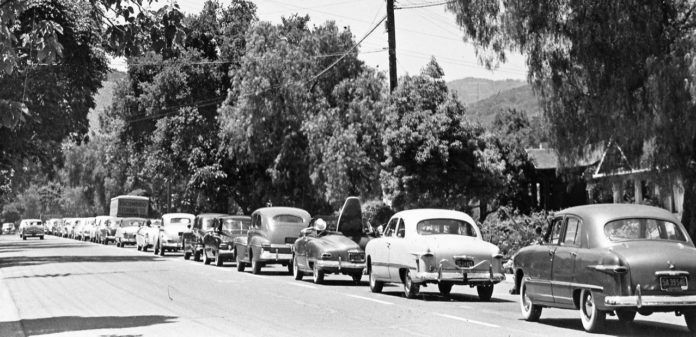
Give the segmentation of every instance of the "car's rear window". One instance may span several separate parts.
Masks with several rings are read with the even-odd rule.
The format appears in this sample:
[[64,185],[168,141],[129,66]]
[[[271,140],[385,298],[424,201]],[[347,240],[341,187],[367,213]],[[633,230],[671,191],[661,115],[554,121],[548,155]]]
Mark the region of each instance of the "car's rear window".
[[677,224],[667,221],[658,219],[642,218],[629,218],[608,222],[604,227],[604,233],[611,241],[638,240],[665,240],[686,241],[686,236]]
[[454,219],[428,219],[420,221],[417,225],[417,232],[421,235],[427,235],[446,234],[470,236],[474,237],[476,236],[476,232],[472,225],[462,220]]
[[183,224],[185,225],[190,223],[192,221],[188,218],[172,218],[169,220],[169,224]]
[[251,224],[251,220],[249,219],[223,219],[223,229],[230,231],[246,231],[250,229]]
[[274,222],[287,223],[301,223],[304,221],[301,217],[293,215],[287,214],[281,214],[273,217]]

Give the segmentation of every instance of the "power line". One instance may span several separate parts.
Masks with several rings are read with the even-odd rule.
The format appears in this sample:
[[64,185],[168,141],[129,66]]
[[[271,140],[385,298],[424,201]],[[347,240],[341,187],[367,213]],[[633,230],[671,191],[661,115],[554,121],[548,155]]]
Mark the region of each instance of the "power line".
[[410,9],[425,8],[430,7],[439,6],[447,4],[454,2],[454,0],[449,0],[451,1],[430,2],[423,3],[419,4],[406,5],[402,6],[395,6],[394,10],[403,9]]

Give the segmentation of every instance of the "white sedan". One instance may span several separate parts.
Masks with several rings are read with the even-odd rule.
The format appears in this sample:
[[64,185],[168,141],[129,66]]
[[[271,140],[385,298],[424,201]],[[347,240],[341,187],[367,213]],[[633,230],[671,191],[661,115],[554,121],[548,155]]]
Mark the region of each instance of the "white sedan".
[[476,286],[481,300],[488,301],[492,296],[494,284],[498,283],[505,279],[502,267],[502,257],[497,246],[482,240],[481,233],[474,220],[468,215],[458,211],[435,209],[413,209],[399,212],[393,215],[385,227],[382,237],[369,241],[366,247],[367,267],[371,292],[381,292],[384,282],[403,283],[406,297],[411,298],[417,297],[421,285],[429,283],[437,284],[441,295],[449,295],[453,285],[463,285]]

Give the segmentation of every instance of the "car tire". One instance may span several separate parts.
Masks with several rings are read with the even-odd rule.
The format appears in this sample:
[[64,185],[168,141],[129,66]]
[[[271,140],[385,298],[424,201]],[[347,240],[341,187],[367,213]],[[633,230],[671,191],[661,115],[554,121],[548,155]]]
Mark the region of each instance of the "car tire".
[[44,236],[40,236],[40,240],[44,240]]
[[314,263],[312,267],[312,272],[313,282],[316,284],[321,284],[324,282],[324,278],[325,274],[323,270],[319,269],[316,263]]
[[185,260],[189,260],[191,257],[191,252],[185,252],[184,254],[184,258]]
[[406,271],[403,284],[405,297],[409,299],[413,299],[417,297],[419,292],[420,286],[419,284],[413,282],[410,271]]
[[477,291],[479,298],[480,301],[486,301],[484,302],[490,301],[493,293],[494,287],[494,285],[490,284],[492,285],[487,285],[477,286]]
[[253,275],[254,274],[259,274],[261,270],[262,265],[263,264],[253,258],[253,256],[250,256],[251,260],[251,266]]
[[533,304],[530,299],[527,295],[526,286],[526,281],[522,280],[519,293],[520,295],[520,305],[523,319],[527,321],[534,322],[538,321],[542,312],[542,307],[538,305]]
[[143,252],[147,252],[148,247],[146,243],[141,246],[143,248],[141,249]]
[[372,272],[370,268],[368,272],[369,282],[369,287],[372,293],[381,293],[384,285],[384,282],[376,280],[373,273]]
[[158,241],[159,251],[159,255],[163,257],[164,255],[165,257],[165,248],[161,245],[161,241]]
[[26,241],[27,237],[23,235],[21,236],[24,241],[25,239]]
[[201,253],[199,251],[195,251],[193,254],[193,260],[197,262],[201,261]]
[[691,334],[696,334],[696,310],[687,310],[683,312],[683,313],[686,324]]
[[361,272],[358,272],[351,274],[352,279],[355,284],[360,284],[362,278],[362,274]]
[[218,267],[222,267],[224,263],[224,262],[220,256],[219,251],[218,249],[218,253],[215,260],[215,265]]
[[119,241],[116,242],[116,247],[117,247],[121,248],[122,246],[121,242]]
[[288,273],[291,275],[293,275],[294,271],[293,270],[293,265],[292,261],[290,261],[287,266]]
[[237,271],[242,272],[245,270],[245,262],[242,261],[239,255],[236,251],[236,248],[235,251],[236,267]]
[[303,276],[304,276],[302,271],[299,268],[297,262],[296,256],[293,256],[292,266],[293,274],[295,280],[302,280]]
[[616,310],[616,315],[619,321],[627,323],[633,322],[635,318],[636,314],[636,311],[622,310]]
[[211,261],[210,257],[209,259],[205,246],[203,249],[203,263],[206,265],[210,265]]
[[606,312],[599,310],[595,304],[595,297],[591,290],[583,289],[580,298],[579,312],[584,330],[592,333],[600,331],[604,325],[606,318]]
[[449,296],[451,292],[453,285],[452,283],[440,282],[438,284],[438,289],[441,295],[445,296]]

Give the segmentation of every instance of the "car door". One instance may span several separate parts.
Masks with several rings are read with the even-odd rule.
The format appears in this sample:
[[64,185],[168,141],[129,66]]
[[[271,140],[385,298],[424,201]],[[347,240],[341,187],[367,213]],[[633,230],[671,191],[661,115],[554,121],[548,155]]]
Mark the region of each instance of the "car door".
[[551,222],[548,234],[548,241],[537,247],[530,253],[529,260],[529,268],[524,274],[530,278],[527,284],[528,294],[531,299],[536,302],[543,302],[554,303],[551,284],[552,278],[552,265],[555,253],[560,241],[565,218],[561,217],[555,217]]
[[382,279],[389,279],[389,269],[388,265],[389,261],[389,249],[395,233],[399,218],[392,218],[387,224],[384,229],[383,236],[374,242],[375,248],[372,256],[371,257],[371,269],[375,276]]
[[404,253],[406,251],[405,230],[404,222],[403,218],[399,218],[394,232],[389,243],[387,245],[389,278],[394,281],[400,281],[399,268],[406,264],[403,260],[406,257]]
[[294,246],[296,259],[299,267],[304,268],[308,268],[308,256],[307,245],[312,238],[310,237],[313,235],[313,231],[309,230],[313,225],[313,222],[310,222],[310,225],[302,231],[300,233],[300,237],[296,241],[295,248]]
[[574,306],[572,295],[572,283],[575,282],[575,267],[578,249],[582,240],[580,235],[582,222],[578,217],[572,216],[567,216],[565,222],[565,226],[560,239],[560,243],[557,247],[553,258],[552,269],[552,281],[551,285],[554,302],[561,305],[573,308]]

